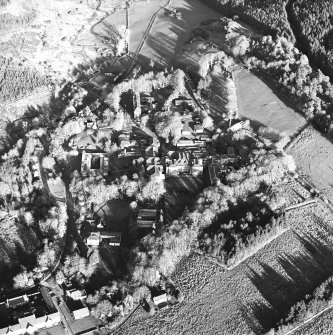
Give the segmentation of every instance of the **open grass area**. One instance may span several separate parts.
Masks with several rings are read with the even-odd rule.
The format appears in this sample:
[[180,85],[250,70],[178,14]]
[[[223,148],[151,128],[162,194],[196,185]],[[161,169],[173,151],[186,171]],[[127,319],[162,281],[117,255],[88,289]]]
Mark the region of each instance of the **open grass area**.
[[101,217],[105,219],[109,222],[110,227],[108,227],[114,231],[118,231],[121,232],[126,230],[126,227],[129,220],[130,214],[129,203],[124,200],[114,199],[116,200],[111,200],[106,203],[100,207],[95,209],[97,214]]
[[294,158],[297,166],[299,167],[304,174],[308,175],[313,184],[327,196],[329,200],[333,201],[333,148],[332,143],[317,131],[311,127],[307,127],[297,138],[288,151]]
[[290,136],[294,135],[300,127],[304,126],[306,122],[304,118],[298,114],[284,103],[262,80],[250,72],[243,70],[234,74],[237,93],[238,107],[240,117],[252,120],[251,125],[256,129],[262,126],[270,127],[277,131],[285,133]]
[[[142,39],[150,21],[155,12],[157,12],[161,6],[165,3],[165,0],[150,0],[149,2],[145,1],[140,1],[134,2],[130,5],[129,10],[129,28],[130,32],[129,41],[129,51],[134,53],[139,45]],[[153,26],[152,32],[155,28]]]
[[223,113],[227,113],[226,105],[228,101],[227,100],[227,95],[226,80],[223,75],[219,74],[210,73],[212,79],[211,84],[209,88],[211,89],[210,96],[209,107],[210,105],[210,115],[214,120],[215,123],[218,124],[221,122]]
[[174,220],[178,219],[183,213],[186,207],[190,209],[195,200],[197,195],[203,190],[204,186],[204,178],[202,177],[183,176],[179,177],[170,176],[165,179],[165,185],[167,192],[164,203],[165,209],[165,218],[166,222],[170,223]]
[[[181,56],[184,50],[184,43],[188,41],[192,30],[196,27],[203,21],[210,18],[217,18],[222,16],[198,0],[180,0],[176,1],[172,0],[170,4],[167,8],[174,8],[182,14],[182,19],[178,20],[167,15],[162,11],[160,12],[153,25],[150,33],[145,43],[142,48],[139,59],[142,59],[146,61],[151,59],[164,66],[169,65],[178,64]],[[153,11],[154,5],[155,3],[159,6],[166,1],[152,0],[149,3],[149,11]],[[147,5],[143,2],[138,2],[137,6],[141,6],[142,11],[147,10]],[[141,37],[141,35],[134,34],[133,36]],[[129,27],[133,27],[131,23]],[[145,14],[141,16],[144,18]],[[149,25],[147,21],[146,26]]]

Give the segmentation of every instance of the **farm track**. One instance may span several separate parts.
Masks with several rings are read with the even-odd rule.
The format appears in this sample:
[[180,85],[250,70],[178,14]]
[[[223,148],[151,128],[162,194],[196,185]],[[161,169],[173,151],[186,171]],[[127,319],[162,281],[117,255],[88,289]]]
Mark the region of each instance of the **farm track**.
[[301,324],[289,331],[284,334],[285,335],[290,335],[294,333],[295,331],[299,330],[304,326],[318,317],[327,311],[333,308],[333,305],[332,305],[328,307],[327,307],[321,311],[305,321]]
[[139,303],[126,317],[119,325],[115,327],[110,334],[111,335],[118,334],[116,333],[120,334],[118,332],[124,324],[128,321],[129,321],[130,318],[134,316],[135,312],[139,309],[140,305]]
[[148,25],[145,31],[144,35],[141,40],[133,56],[131,65],[130,66],[126,72],[125,77],[125,78],[130,74],[134,67],[138,56],[145,42],[154,23],[160,11],[163,10],[170,4],[171,0],[167,0],[165,4],[158,9],[153,15],[150,20]]

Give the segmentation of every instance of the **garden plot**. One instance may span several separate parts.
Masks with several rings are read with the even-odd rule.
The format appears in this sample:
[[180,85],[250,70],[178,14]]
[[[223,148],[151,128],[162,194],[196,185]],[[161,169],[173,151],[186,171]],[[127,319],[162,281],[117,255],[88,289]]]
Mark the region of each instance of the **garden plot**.
[[333,146],[331,142],[314,129],[311,127],[307,127],[298,137],[292,146],[288,149],[288,153],[294,157],[297,167],[305,174],[309,177],[311,182],[328,197],[329,200],[333,201]]
[[288,309],[292,305],[329,276],[333,271],[333,254],[332,239],[329,232],[333,227],[333,222],[328,219],[328,211],[324,205],[320,204],[294,210],[288,213],[287,219],[292,229],[288,231],[264,247],[256,254],[230,271],[225,271],[213,264],[209,263],[200,256],[194,255],[181,262],[175,276],[185,294],[185,301],[181,304],[158,313],[154,317],[149,317],[142,311],[129,320],[121,329],[121,334],[198,334],[226,334],[248,334],[252,332],[260,334],[272,327]]
[[252,120],[251,124],[256,130],[261,126],[270,127],[277,131],[285,133],[290,136],[294,135],[302,127],[306,124],[306,120],[289,107],[259,78],[250,72],[243,70],[234,73],[234,78],[237,91],[237,98],[239,114],[241,118]]

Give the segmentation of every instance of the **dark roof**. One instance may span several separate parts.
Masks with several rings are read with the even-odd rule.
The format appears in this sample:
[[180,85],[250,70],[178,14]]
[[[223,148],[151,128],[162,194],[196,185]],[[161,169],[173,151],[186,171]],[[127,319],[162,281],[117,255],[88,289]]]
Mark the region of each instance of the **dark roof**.
[[112,233],[111,237],[110,235],[109,243],[120,243],[121,241],[121,233],[117,232],[113,232],[115,233]]
[[147,168],[147,173],[150,175],[160,174],[160,170],[159,167],[156,166],[156,165],[152,165]]
[[10,325],[10,317],[9,312],[5,304],[6,303],[0,303],[0,329],[7,327]]
[[71,312],[81,309],[85,307],[81,301],[82,300],[74,300],[70,298],[69,297],[66,301],[66,304],[68,308]]
[[142,220],[140,218],[137,222],[137,226],[143,228],[151,228],[153,225],[155,221],[156,220]]
[[10,308],[14,308],[21,305],[25,304],[26,302],[23,296],[18,297],[14,298],[8,300],[8,305]]
[[228,147],[227,150],[227,154],[230,155],[235,155],[234,148],[232,147]]
[[47,288],[43,286],[41,286],[40,291],[44,301],[45,302],[50,313],[55,313],[57,310],[54,305],[50,294]]
[[208,167],[209,176],[211,184],[215,181],[216,181],[217,178],[218,180],[221,172],[221,168],[217,165],[212,165]]
[[144,218],[143,217],[149,218],[147,217],[151,218],[155,218],[157,213],[157,209],[144,209],[140,208],[138,214],[138,218],[140,217]]

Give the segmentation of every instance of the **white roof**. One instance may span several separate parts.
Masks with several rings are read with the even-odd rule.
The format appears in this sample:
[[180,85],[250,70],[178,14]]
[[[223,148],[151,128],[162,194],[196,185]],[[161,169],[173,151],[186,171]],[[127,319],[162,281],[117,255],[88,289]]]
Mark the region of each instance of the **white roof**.
[[154,303],[157,305],[159,305],[159,304],[167,302],[167,295],[165,294],[163,294],[159,296],[153,298]]
[[23,334],[24,332],[24,328],[23,330],[19,324],[17,324],[15,325],[0,329],[0,335],[12,335]]
[[78,310],[73,311],[74,320],[75,319],[80,319],[85,317],[89,315],[90,315],[89,309],[87,307],[83,307],[85,308],[82,308]]

